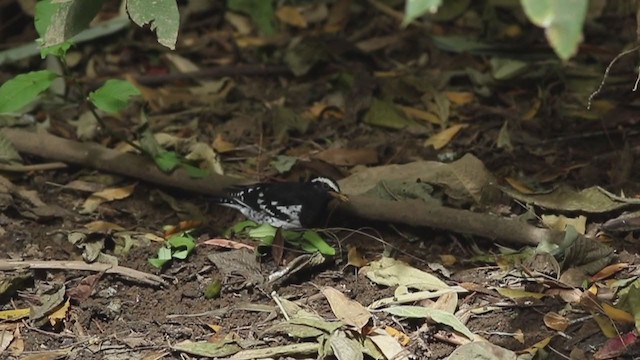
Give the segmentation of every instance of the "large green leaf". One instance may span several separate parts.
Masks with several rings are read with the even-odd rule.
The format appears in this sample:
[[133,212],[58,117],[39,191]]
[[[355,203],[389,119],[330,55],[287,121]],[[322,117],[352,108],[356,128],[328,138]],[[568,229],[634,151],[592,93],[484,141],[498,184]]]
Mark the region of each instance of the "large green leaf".
[[577,51],[579,43],[582,41],[582,28],[587,12],[589,4],[589,0],[520,0],[526,16],[536,25],[545,29],[547,40],[556,53],[561,59],[566,60],[573,56]]
[[[94,0],[90,1],[82,0],[68,0],[63,2],[59,1],[55,2],[51,1],[51,5],[41,5],[41,14],[36,16],[36,27],[39,33],[44,40],[43,47],[47,47],[61,44],[86,28],[96,15],[102,6],[104,0]],[[45,18],[50,15],[49,19]]]
[[157,38],[159,43],[173,50],[176,44],[179,27],[179,14],[176,0],[127,0],[127,11],[130,17],[137,25],[142,26],[149,24],[152,30],[156,32]]
[[40,70],[18,75],[12,79],[9,80],[0,86],[0,113],[15,112],[36,99],[39,94],[48,89],[51,84],[58,76],[58,75],[48,70]]

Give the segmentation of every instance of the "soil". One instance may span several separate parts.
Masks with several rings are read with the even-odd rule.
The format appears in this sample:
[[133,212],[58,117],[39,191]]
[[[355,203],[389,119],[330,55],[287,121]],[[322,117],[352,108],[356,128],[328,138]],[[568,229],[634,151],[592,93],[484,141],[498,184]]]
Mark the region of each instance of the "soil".
[[[275,323],[271,313],[242,310],[215,312],[240,302],[276,306],[264,289],[249,287],[232,292],[232,286],[224,286],[220,298],[205,299],[203,293],[210,280],[221,276],[206,255],[219,250],[200,244],[187,261],[175,261],[161,271],[153,267],[146,260],[155,255],[160,244],[154,243],[147,246],[136,248],[118,259],[120,265],[162,276],[170,284],[162,289],[143,285],[112,275],[104,275],[88,299],[74,303],[65,321],[64,327],[87,335],[81,340],[68,331],[30,327],[24,329],[25,349],[23,356],[74,346],[73,359],[104,359],[122,356],[131,359],[141,359],[163,354],[165,359],[182,359],[181,354],[168,351],[167,346],[185,340],[205,340],[216,336],[210,326],[219,325],[218,334],[236,333],[243,339],[257,338],[261,332]],[[3,217],[4,234],[1,240],[7,255],[13,258],[53,260],[81,259],[81,253],[68,243],[63,232],[82,228],[88,219],[83,216],[71,216],[45,223],[38,223],[20,218],[18,214],[6,213]],[[335,318],[326,300],[316,296],[319,286],[333,286],[361,304],[368,304],[380,298],[393,296],[393,289],[375,285],[352,267],[343,267],[347,260],[344,252],[337,255],[335,262],[318,271],[308,272],[275,290],[280,296],[293,300],[302,300],[305,305],[327,319]],[[524,349],[553,334],[541,321],[545,313],[563,306],[556,300],[531,305],[506,304],[501,310],[473,317],[467,324],[470,329],[494,343],[509,349]],[[156,206],[150,200],[150,189],[142,183],[132,197],[112,203],[102,212],[108,220],[120,224],[130,230],[153,231],[165,224],[180,221],[167,206]],[[387,241],[419,258],[434,260],[440,255],[456,253],[458,245],[447,237],[424,229],[424,243],[411,243],[388,230],[384,234]],[[31,305],[30,300],[49,282],[63,282],[71,289],[88,273],[60,270],[35,272],[34,283],[26,287],[12,305],[19,308]],[[438,327],[431,326],[413,341],[410,350],[420,359],[443,359],[456,347],[441,340]],[[74,210],[83,200],[83,195],[42,184],[45,202]],[[453,272],[451,283],[475,282],[485,284],[493,271],[480,267]],[[242,218],[227,209],[212,207],[207,215],[211,221],[207,228],[226,228]],[[383,246],[367,238],[353,236],[339,246],[355,245],[369,258],[378,258]],[[473,305],[496,303],[499,299],[478,293],[464,295],[462,303]],[[263,257],[262,269],[265,275],[276,269],[270,257]],[[375,322],[400,325],[394,318],[377,313]],[[276,336],[268,340],[270,346],[290,343],[292,339]],[[419,268],[430,271],[426,264],[399,254],[399,257]],[[411,334],[420,328],[421,322],[404,323],[406,333]],[[518,331],[524,334],[524,342],[520,342],[510,335]],[[65,181],[59,177],[46,180],[43,184]],[[556,337],[554,342],[561,347],[564,340]]]

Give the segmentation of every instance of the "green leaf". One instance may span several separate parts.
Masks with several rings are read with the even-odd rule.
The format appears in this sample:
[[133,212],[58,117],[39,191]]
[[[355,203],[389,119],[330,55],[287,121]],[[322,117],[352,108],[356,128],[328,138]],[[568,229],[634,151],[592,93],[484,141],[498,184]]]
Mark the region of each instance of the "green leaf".
[[36,99],[38,95],[50,87],[51,83],[59,76],[48,70],[40,70],[18,75],[12,79],[9,80],[0,86],[0,113],[4,113],[15,112]]
[[405,15],[401,25],[403,27],[405,27],[411,23],[412,21],[428,12],[435,13],[440,6],[443,0],[406,0],[405,5]]
[[282,230],[282,234],[285,240],[285,241],[292,242],[293,242],[300,239],[302,237],[302,233],[300,231],[290,230]]
[[210,174],[205,170],[187,163],[181,163],[180,165],[185,169],[188,175],[192,178],[197,179],[205,178]]
[[473,341],[474,335],[462,322],[451,313],[445,311],[419,306],[407,306],[401,305],[387,308],[382,310],[394,315],[413,318],[430,318],[435,322],[447,325],[466,336]]
[[306,230],[303,235],[303,238],[306,240],[321,253],[324,255],[334,256],[336,252],[335,249],[325,242],[320,236],[317,232],[310,230]]
[[73,41],[68,40],[60,44],[48,47],[40,48],[40,54],[42,59],[46,58],[46,56],[51,55],[61,58],[64,57],[73,44]]
[[[187,257],[185,256],[192,252],[195,247],[195,239],[191,235],[184,233],[172,236],[168,239],[167,244],[174,250],[178,249],[185,248],[186,254],[184,257],[181,258],[183,259]],[[177,257],[174,252],[173,257]]]
[[207,286],[205,289],[204,294],[205,299],[210,299],[219,297],[222,288],[222,284],[220,280],[218,279],[213,279]]
[[90,101],[98,108],[106,112],[113,113],[119,112],[127,106],[130,97],[140,95],[140,92],[134,85],[127,81],[123,80],[110,79],[101,87],[95,91],[90,93],[89,96]]
[[172,257],[178,259],[182,260],[186,259],[189,254],[190,253],[186,250],[178,250],[180,251],[175,251],[172,255]]
[[249,15],[262,34],[267,35],[272,35],[276,33],[274,25],[274,13],[272,1],[268,0],[262,0],[258,1],[252,0],[228,0],[227,5],[229,9],[247,14]]
[[[58,1],[50,5],[54,8],[53,14],[48,5],[43,5],[43,13],[36,21],[38,22],[39,32],[42,31],[41,36],[44,40],[43,45],[45,47],[53,46],[61,44],[88,27],[89,23],[91,22],[102,6],[105,0],[94,0],[90,1],[82,0],[68,0],[64,1]],[[49,16],[48,21],[45,17]]]
[[318,252],[318,249],[312,244],[307,241],[303,241],[298,244],[298,245],[300,248],[306,252],[310,253],[314,253]]
[[154,158],[154,161],[156,164],[163,172],[168,173],[174,170],[177,166],[181,164],[181,161],[178,154],[172,151],[164,151]]
[[269,224],[263,224],[253,229],[251,229],[248,233],[248,235],[252,238],[259,239],[267,237],[275,237],[275,236],[277,229]]
[[224,234],[225,237],[228,237],[234,234],[237,234],[242,232],[248,228],[254,228],[258,226],[259,225],[255,222],[251,220],[246,220],[232,226],[231,228],[227,229]]
[[587,12],[589,5],[589,0],[583,0],[562,1],[552,0],[521,0],[524,11],[529,20],[536,25],[545,29],[546,36],[549,43],[559,57],[565,61],[577,53],[579,43],[582,41],[582,28]]
[[371,125],[395,129],[401,129],[408,126],[417,124],[406,117],[395,105],[392,101],[375,99],[370,108],[364,117],[364,122]]
[[172,256],[171,251],[172,250],[165,246],[162,246],[158,251],[158,258],[161,260],[167,260],[165,261],[171,260]]
[[171,260],[172,256],[171,250],[163,245],[158,251],[158,256],[155,258],[149,258],[148,261],[151,265],[157,268],[162,268],[165,264]]
[[175,49],[179,27],[179,21],[180,19],[176,0],[155,0],[151,2],[147,0],[127,0],[127,11],[132,21],[142,27],[149,23],[151,30],[156,32],[157,38],[159,43],[173,50]]
[[296,163],[298,159],[297,157],[282,155],[278,155],[275,160],[271,161],[271,165],[281,174],[285,173],[291,170],[292,168]]
[[148,260],[149,264],[157,268],[162,268],[168,261],[169,260],[165,260],[156,258],[149,258]]
[[35,9],[34,24],[36,30],[39,36],[43,38],[54,16],[57,9],[57,5],[52,3],[51,0],[40,0],[42,1],[37,1]]

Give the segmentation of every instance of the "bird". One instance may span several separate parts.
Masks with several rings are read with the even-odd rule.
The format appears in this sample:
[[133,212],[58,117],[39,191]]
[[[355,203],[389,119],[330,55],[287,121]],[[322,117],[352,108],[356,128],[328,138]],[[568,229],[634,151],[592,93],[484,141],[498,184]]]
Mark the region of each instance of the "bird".
[[329,202],[334,198],[343,201],[347,201],[346,196],[340,192],[339,186],[335,180],[327,177],[315,177],[306,182],[287,182],[259,183],[246,186],[237,186],[228,188],[225,196],[218,197],[213,199],[216,204],[238,210],[247,218],[261,224],[267,223],[277,228],[288,229],[307,229],[321,225],[325,219]]

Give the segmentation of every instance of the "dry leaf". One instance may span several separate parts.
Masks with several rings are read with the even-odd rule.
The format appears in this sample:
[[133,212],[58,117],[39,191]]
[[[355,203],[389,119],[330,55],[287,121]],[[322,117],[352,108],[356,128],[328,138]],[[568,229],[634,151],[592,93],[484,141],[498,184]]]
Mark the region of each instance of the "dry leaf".
[[579,303],[582,295],[582,291],[578,289],[550,289],[545,292],[546,295],[554,296],[558,296],[564,301],[568,303],[574,304],[575,303]]
[[540,299],[545,296],[545,294],[539,293],[530,292],[522,290],[517,289],[503,288],[496,288],[495,290],[501,295],[505,297],[512,299],[531,298]]
[[348,252],[348,264],[357,268],[360,268],[367,265],[369,262],[358,250],[356,246],[350,246]]
[[435,114],[427,111],[407,106],[397,105],[407,116],[412,118],[415,120],[421,120],[426,121],[433,124],[440,125],[444,122]]
[[70,302],[68,298],[60,307],[48,316],[49,321],[52,327],[56,328],[61,325],[63,320],[67,317],[67,313],[70,307]]
[[546,337],[538,342],[532,346],[519,352],[519,353],[523,353],[526,352],[532,355],[536,355],[537,351],[545,347],[550,343],[551,339],[551,337]]
[[322,287],[321,292],[327,299],[333,312],[339,320],[346,324],[354,327],[359,331],[369,322],[371,315],[367,309],[359,303],[350,299],[341,292],[334,288],[330,287]]
[[202,244],[211,245],[212,245],[225,248],[234,249],[239,249],[244,248],[248,249],[252,251],[255,249],[253,246],[235,241],[230,240],[226,239],[221,239],[215,238],[217,239],[210,239],[203,242]]
[[286,24],[296,27],[301,28],[307,28],[308,24],[306,19],[301,13],[299,9],[291,6],[282,6],[277,10],[275,14],[279,21]]
[[451,102],[457,105],[463,105],[471,102],[474,100],[475,96],[472,92],[466,92],[446,91],[448,92],[444,92],[444,94],[450,102]]
[[530,120],[534,118],[537,114],[542,104],[540,100],[536,98],[532,100],[532,104],[529,110],[522,115],[522,120]]
[[404,346],[408,345],[410,341],[410,337],[406,334],[405,333],[394,328],[389,326],[385,326],[384,330],[391,336],[397,340],[402,346]]
[[218,153],[224,153],[229,152],[235,150],[236,146],[232,143],[224,139],[221,134],[217,134],[212,144],[213,149]]
[[424,146],[433,146],[437,150],[444,148],[455,136],[462,129],[468,126],[467,124],[456,124],[444,130],[439,133],[434,135],[425,141]]
[[409,358],[408,353],[405,352],[402,346],[397,339],[390,335],[384,330],[380,329],[374,329],[368,337],[378,348],[384,355],[386,359],[403,360],[408,360]]
[[440,260],[443,266],[444,265],[446,267],[450,267],[456,264],[457,260],[458,259],[454,256],[449,254],[444,254],[440,255]]
[[561,231],[565,231],[567,226],[570,225],[580,234],[584,234],[586,230],[586,222],[587,218],[582,215],[574,218],[570,218],[563,215],[541,215],[542,222],[551,229]]
[[519,192],[523,194],[532,194],[535,192],[532,190],[520,180],[510,177],[506,177],[505,180],[510,186]]
[[607,278],[622,270],[627,268],[630,265],[627,263],[616,263],[618,264],[614,264],[607,266],[594,275],[590,278],[590,282],[594,282],[602,280]]
[[615,308],[615,307],[606,303],[602,303],[602,308],[603,312],[612,320],[618,322],[633,324],[636,322],[633,315],[623,310]]
[[7,349],[14,339],[14,335],[11,331],[1,330],[0,333],[0,354],[5,353],[3,352]]
[[517,329],[513,335],[514,339],[515,339],[522,344],[526,343],[525,342],[524,334],[522,330],[521,329]]
[[28,308],[19,308],[21,309],[16,309],[6,310],[0,311],[0,320],[8,320],[10,321],[14,320],[18,320],[22,318],[28,317],[30,313],[30,309]]
[[593,313],[593,318],[596,322],[602,333],[608,338],[613,338],[618,336],[618,332],[616,327],[613,323],[610,318],[601,314]]
[[549,312],[544,315],[543,320],[546,326],[554,330],[561,331],[565,331],[569,325],[569,320],[565,317],[555,312]]
[[113,230],[125,230],[125,228],[117,224],[106,221],[101,220],[97,220],[86,224],[84,226],[85,228],[94,232],[107,232]]
[[87,199],[85,201],[80,212],[84,214],[93,212],[97,207],[103,203],[126,198],[130,196],[133,192],[135,188],[136,184],[133,184],[128,186],[116,188],[108,188],[104,190],[97,192],[93,194]]

